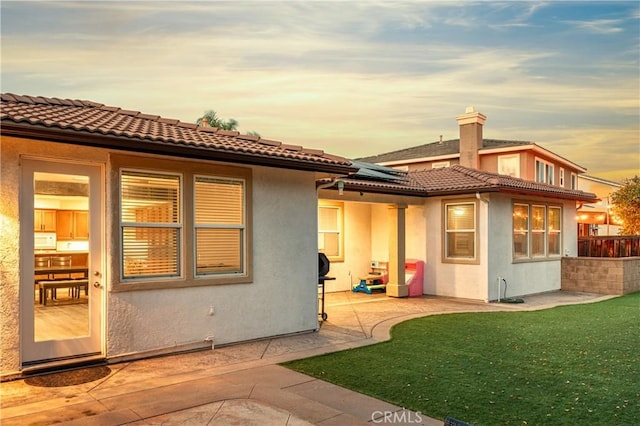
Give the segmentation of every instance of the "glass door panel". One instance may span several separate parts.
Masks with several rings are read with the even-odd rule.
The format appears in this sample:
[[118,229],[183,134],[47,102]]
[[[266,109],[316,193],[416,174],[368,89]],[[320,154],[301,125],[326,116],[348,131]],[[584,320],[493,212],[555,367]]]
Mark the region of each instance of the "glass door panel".
[[89,336],[89,312],[88,269],[89,249],[88,232],[76,232],[77,228],[87,229],[89,202],[89,176],[56,173],[34,172],[34,217],[41,215],[54,216],[49,221],[49,232],[36,231],[34,237],[34,338],[35,342],[83,337]]
[[21,323],[22,365],[27,366],[103,354],[103,267],[104,261],[102,248],[104,195],[103,168],[99,165],[74,164],[24,159],[22,170],[21,225],[21,277]]

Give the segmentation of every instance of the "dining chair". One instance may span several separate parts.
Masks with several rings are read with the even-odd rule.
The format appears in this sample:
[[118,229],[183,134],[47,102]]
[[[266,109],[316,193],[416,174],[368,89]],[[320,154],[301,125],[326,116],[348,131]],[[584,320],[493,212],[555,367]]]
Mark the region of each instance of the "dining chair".
[[[34,275],[34,294],[37,289],[38,294],[38,298],[42,304],[43,297],[41,288],[38,281],[46,280],[50,278],[48,274],[38,274],[37,271]],[[50,267],[51,261],[50,256],[36,256],[34,263],[35,268],[46,268]]]
[[[72,262],[72,257],[67,255],[63,256],[57,255],[59,256],[51,256],[51,267],[70,267]],[[56,273],[52,275],[54,280],[63,280],[72,279],[71,273]],[[54,298],[57,298],[57,290],[53,288],[53,294]],[[74,291],[70,290],[70,295],[73,296],[72,292]]]
[[[72,260],[71,256],[52,256],[51,259],[51,267],[70,267],[71,265],[71,260]],[[69,273],[58,273],[54,274],[54,279],[58,279],[58,275],[65,275],[65,279],[71,278],[71,274]]]

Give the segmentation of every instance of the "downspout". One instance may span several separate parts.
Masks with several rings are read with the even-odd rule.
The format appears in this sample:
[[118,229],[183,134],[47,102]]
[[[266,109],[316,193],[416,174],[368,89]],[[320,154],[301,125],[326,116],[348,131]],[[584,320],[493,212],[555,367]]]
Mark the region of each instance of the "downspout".
[[343,195],[344,186],[344,182],[342,179],[338,178],[332,178],[331,182],[324,183],[320,185],[316,188],[317,192],[322,189],[324,189],[329,188],[333,186],[337,183],[339,192],[339,195]]
[[478,192],[476,192],[476,198],[481,201],[486,202],[484,203],[489,204],[489,200],[481,197],[480,193]]
[[[487,204],[488,205],[489,204],[489,200],[481,197],[480,193],[478,192],[475,193],[477,200],[481,201]],[[500,277],[498,277],[498,301],[500,301]],[[487,297],[485,301],[486,302],[488,303],[490,301],[489,294],[487,294]]]

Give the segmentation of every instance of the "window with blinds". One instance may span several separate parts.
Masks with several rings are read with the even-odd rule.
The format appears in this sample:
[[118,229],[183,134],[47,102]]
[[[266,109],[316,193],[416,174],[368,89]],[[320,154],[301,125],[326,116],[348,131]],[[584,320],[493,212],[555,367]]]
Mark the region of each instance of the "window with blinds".
[[459,203],[445,204],[445,213],[446,217],[445,224],[445,254],[447,259],[475,259],[476,255],[475,251],[476,229],[476,203]]
[[318,209],[318,251],[325,254],[329,259],[334,261],[342,259],[343,235],[342,231],[343,225],[343,203],[336,203],[320,202]]
[[122,247],[121,251],[122,279],[170,277],[180,276],[180,244],[182,225],[181,210],[181,175],[166,174],[128,170],[122,170],[120,177],[120,223]]
[[196,176],[194,184],[195,221],[194,225],[195,239],[195,275],[200,276],[217,274],[244,273],[245,221],[245,184],[243,180]]

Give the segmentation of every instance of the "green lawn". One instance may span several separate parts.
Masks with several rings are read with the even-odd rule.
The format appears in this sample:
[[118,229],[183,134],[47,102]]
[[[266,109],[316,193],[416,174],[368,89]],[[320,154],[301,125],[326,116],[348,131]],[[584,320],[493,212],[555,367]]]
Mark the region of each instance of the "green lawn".
[[476,425],[519,425],[523,424],[584,425],[640,424],[640,292],[598,303],[567,306],[532,312],[498,312],[438,315],[408,321],[393,327],[391,341],[365,347],[286,363],[289,368],[436,418],[452,417]]

